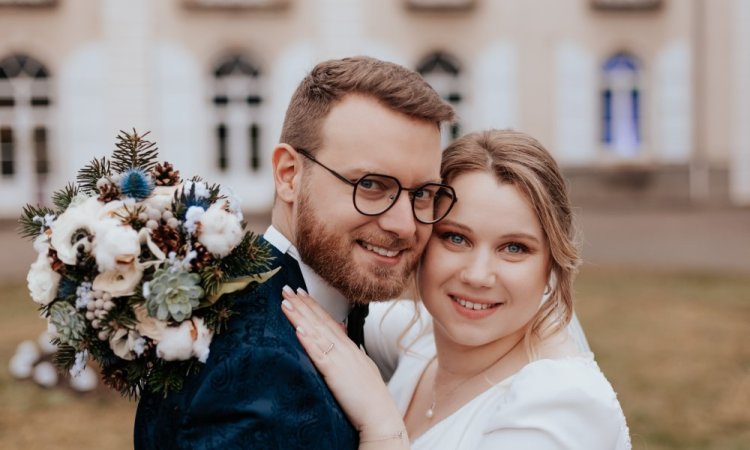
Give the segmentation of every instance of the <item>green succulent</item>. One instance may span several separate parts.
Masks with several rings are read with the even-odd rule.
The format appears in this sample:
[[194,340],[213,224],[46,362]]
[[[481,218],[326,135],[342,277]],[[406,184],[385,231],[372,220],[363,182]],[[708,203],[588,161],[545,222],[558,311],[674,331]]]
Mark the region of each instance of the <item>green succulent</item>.
[[152,280],[149,284],[149,291],[146,297],[146,305],[149,315],[163,321],[167,320],[171,317],[174,320],[179,322],[191,317],[192,310],[198,306],[205,292],[200,285],[201,278],[199,274],[179,271],[172,271],[163,268],[156,271]]
[[86,320],[84,316],[78,312],[74,306],[67,302],[63,301],[57,301],[49,308],[49,321],[55,328],[59,337],[60,342],[64,344],[73,344],[82,340],[86,331]]

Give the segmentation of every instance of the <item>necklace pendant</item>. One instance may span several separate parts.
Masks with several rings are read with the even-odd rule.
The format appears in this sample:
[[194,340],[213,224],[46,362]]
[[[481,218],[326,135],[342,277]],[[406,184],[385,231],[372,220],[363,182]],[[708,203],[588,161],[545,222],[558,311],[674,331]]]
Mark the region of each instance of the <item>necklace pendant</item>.
[[432,419],[434,415],[434,411],[432,407],[426,411],[425,416],[428,419]]

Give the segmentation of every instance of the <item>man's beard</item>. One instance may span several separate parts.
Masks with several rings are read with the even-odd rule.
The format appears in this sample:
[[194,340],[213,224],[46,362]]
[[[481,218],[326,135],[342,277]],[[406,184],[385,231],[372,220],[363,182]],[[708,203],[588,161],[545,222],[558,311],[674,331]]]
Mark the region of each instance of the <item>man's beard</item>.
[[[304,263],[311,267],[314,271],[353,303],[367,303],[374,300],[386,300],[395,298],[403,292],[415,269],[421,248],[417,248],[416,239],[406,240],[394,237],[386,232],[375,234],[369,233],[358,236],[349,236],[326,227],[324,223],[316,217],[313,209],[309,204],[308,196],[303,194],[299,200],[296,230],[296,246]],[[382,266],[360,267],[354,261],[352,256],[353,246],[358,245],[354,240],[359,240],[387,248],[409,248],[400,257],[405,259],[399,266],[393,267]]]

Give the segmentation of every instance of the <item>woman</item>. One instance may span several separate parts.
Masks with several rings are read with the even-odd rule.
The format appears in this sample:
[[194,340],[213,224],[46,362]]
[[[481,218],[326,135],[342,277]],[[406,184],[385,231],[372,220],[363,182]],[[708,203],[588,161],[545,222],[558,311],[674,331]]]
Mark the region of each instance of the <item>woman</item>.
[[398,365],[389,383],[390,399],[373,362],[349,341],[343,331],[307,294],[287,291],[283,304],[286,315],[297,329],[297,335],[351,421],[360,430],[360,448],[469,449],[525,448],[542,449],[630,449],[628,430],[615,394],[590,353],[581,353],[566,329],[572,315],[572,282],[579,262],[571,211],[564,181],[553,158],[537,141],[521,132],[495,130],[470,134],[455,141],[445,152],[440,176],[455,189],[458,200],[447,218],[435,225],[416,279],[421,300],[431,319],[424,314],[403,334],[397,325],[419,308],[401,301],[384,318],[385,332],[377,332],[384,310],[375,306],[368,321],[367,345],[371,355],[378,360],[395,353]]

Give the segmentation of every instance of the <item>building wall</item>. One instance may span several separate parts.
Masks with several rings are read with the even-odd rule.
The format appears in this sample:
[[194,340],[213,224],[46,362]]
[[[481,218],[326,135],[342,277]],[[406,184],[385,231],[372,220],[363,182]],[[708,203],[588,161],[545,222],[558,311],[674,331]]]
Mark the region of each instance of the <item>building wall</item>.
[[[262,212],[269,210],[273,194],[269,155],[277,142],[287,102],[298,81],[320,59],[365,53],[413,67],[437,51],[453,56],[459,65],[461,133],[489,127],[522,129],[542,140],[565,167],[595,174],[633,165],[657,172],[664,168],[685,167],[688,187],[698,193],[712,170],[732,168],[730,197],[740,205],[750,201],[744,193],[750,189],[746,127],[735,118],[746,116],[748,56],[743,41],[747,7],[742,0],[690,1],[664,0],[659,9],[639,11],[605,11],[593,8],[589,0],[475,0],[471,8],[452,11],[408,9],[406,0],[280,0],[271,8],[201,8],[186,0],[59,0],[49,7],[0,6],[0,59],[15,52],[29,54],[49,67],[54,87],[49,122],[51,172],[42,184],[32,171],[33,160],[28,149],[17,150],[19,170],[15,178],[0,178],[0,216],[15,217],[23,203],[49,198],[49,192],[73,179],[76,170],[93,157],[110,153],[118,129],[151,130],[164,159],[174,161],[185,176],[199,174],[235,188],[249,211]],[[215,68],[227,55],[240,55],[259,69],[260,104],[248,114],[260,129],[260,166],[255,171],[249,168],[246,144],[230,148],[228,166],[223,170],[217,165],[217,108],[214,104]],[[625,159],[607,151],[601,140],[603,63],[616,52],[628,52],[641,62],[642,146],[637,156]],[[0,127],[10,120],[8,111],[0,109]]]

